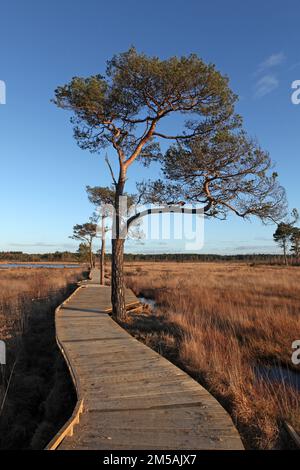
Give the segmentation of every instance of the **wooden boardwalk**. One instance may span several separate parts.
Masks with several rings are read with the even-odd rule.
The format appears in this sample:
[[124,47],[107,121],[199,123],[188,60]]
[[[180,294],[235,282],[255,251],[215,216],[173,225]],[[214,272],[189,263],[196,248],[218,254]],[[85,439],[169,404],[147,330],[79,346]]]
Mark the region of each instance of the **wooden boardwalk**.
[[[72,418],[51,442],[48,448],[64,450],[104,449],[108,450],[123,449],[133,450],[138,449],[243,449],[243,445],[230,417],[215,399],[200,385],[185,373],[155,352],[135,339],[113,321],[105,311],[110,307],[110,288],[98,285],[99,273],[94,271],[92,279],[79,289],[56,312],[57,338],[73,376],[78,396],[78,403]],[[126,291],[127,304],[138,300],[131,291]],[[79,415],[82,407],[84,411]]]

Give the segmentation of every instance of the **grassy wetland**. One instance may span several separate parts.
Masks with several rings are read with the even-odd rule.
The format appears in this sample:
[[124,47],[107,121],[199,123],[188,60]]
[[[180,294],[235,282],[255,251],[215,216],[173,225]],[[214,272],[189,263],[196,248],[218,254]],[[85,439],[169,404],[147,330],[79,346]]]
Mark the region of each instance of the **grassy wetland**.
[[[291,343],[300,336],[300,267],[266,266],[254,266],[244,263],[136,263],[126,265],[127,284],[137,295],[155,301],[155,308],[147,307],[142,314],[131,314],[123,325],[136,337],[187,371],[210,391],[230,413],[243,439],[246,448],[259,449],[275,449],[289,447],[283,425],[285,419],[296,428],[300,432],[300,413],[299,390],[295,385],[280,377],[281,371],[297,377],[299,386],[299,369],[291,363]],[[275,380],[265,372],[274,369],[278,372]]]
[[51,268],[24,268],[0,269],[0,337],[6,342],[7,354],[6,365],[1,365],[0,384],[0,449],[42,449],[71,414],[75,401],[74,390],[64,361],[58,349],[55,339],[54,310],[76,287],[76,283],[84,276],[83,267],[65,269]]

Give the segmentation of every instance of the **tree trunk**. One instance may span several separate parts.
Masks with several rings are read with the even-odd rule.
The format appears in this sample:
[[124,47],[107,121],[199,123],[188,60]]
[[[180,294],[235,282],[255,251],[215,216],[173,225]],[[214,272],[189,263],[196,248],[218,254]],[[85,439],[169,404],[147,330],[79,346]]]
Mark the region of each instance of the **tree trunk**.
[[90,244],[89,246],[89,250],[90,266],[90,270],[92,270],[93,266],[93,257],[92,248],[92,244]]
[[284,261],[285,265],[288,265],[287,254],[287,248],[285,243],[283,247],[284,255]]
[[125,288],[123,267],[124,259],[124,239],[120,237],[122,229],[121,227],[122,223],[122,217],[120,213],[120,196],[122,196],[124,191],[125,181],[126,176],[125,171],[121,168],[118,182],[116,186],[115,201],[115,211],[113,225],[112,248],[111,284],[111,292],[112,314],[115,319],[120,320],[124,319],[126,317],[125,294]]
[[105,237],[106,236],[102,237],[101,246],[100,265],[100,284],[103,285],[105,284]]
[[117,238],[112,240],[112,266],[111,289],[112,313],[114,318],[121,320],[126,317],[125,294],[124,275],[123,268],[124,246],[124,239]]

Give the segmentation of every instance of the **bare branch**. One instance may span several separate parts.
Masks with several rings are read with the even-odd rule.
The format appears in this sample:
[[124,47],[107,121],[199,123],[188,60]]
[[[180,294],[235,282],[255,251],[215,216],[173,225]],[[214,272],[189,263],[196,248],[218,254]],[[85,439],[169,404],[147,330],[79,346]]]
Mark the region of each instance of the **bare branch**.
[[114,173],[113,171],[107,155],[107,153],[105,157],[105,161],[107,164],[109,169],[113,182],[113,183],[116,187],[117,183],[116,178],[115,179]]

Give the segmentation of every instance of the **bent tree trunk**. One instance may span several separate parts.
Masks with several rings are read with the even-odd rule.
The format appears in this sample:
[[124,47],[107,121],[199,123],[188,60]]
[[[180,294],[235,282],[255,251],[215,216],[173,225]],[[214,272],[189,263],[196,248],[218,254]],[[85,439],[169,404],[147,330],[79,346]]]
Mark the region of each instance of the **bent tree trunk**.
[[124,239],[117,238],[112,240],[112,265],[111,288],[111,293],[112,309],[113,317],[119,320],[123,320],[126,316],[125,297],[125,288],[123,268],[124,264],[123,262],[124,252]]

